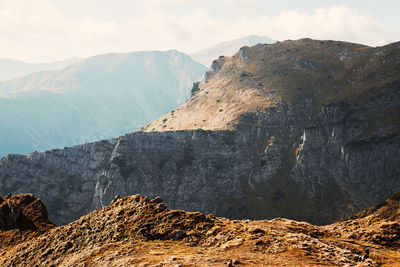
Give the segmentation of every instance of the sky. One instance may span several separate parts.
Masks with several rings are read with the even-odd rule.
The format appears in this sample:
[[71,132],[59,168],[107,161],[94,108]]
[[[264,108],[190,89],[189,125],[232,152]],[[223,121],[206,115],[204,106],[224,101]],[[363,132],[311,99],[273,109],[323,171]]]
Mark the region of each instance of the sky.
[[114,52],[126,52],[146,50],[163,50],[176,49],[183,52],[189,53],[204,49],[217,43],[254,34],[281,41],[289,39],[310,38],[348,41],[374,46],[379,46],[400,40],[400,0],[349,0],[345,1],[333,0],[196,0],[0,0],[0,58],[10,58],[30,62],[45,62],[74,57],[85,58],[93,55]]

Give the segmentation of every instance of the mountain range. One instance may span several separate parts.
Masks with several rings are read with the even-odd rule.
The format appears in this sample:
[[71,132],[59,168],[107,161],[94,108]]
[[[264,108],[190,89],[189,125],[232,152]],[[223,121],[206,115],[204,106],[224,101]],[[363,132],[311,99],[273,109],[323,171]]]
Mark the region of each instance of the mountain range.
[[41,151],[118,136],[135,130],[181,104],[189,94],[193,82],[202,79],[206,68],[193,60],[188,56],[175,50],[163,52],[136,52],[125,54],[105,54],[86,59],[60,70],[36,72],[23,77],[0,83],[0,156],[12,153],[29,153],[36,150]]
[[[400,262],[400,42],[377,47],[339,41],[304,39],[275,42],[264,37],[250,36],[212,47],[190,56],[174,50],[99,55],[66,65],[60,69],[36,72],[0,83],[0,266],[75,266],[79,265],[120,266],[242,266],[398,266]],[[212,67],[207,69],[192,58]]]
[[400,189],[400,126],[399,117],[400,105],[400,43],[378,47],[328,40],[301,39],[270,44],[259,44],[252,47],[242,47],[233,57],[221,57],[214,61],[202,82],[194,84],[186,102],[136,132],[112,139],[25,155],[8,155],[0,160],[0,194],[31,192],[37,195],[48,205],[50,219],[58,224],[68,223],[95,209],[99,210],[106,205],[117,195],[125,196],[139,193],[151,197],[160,196],[171,208],[203,212],[236,219],[264,219],[282,217],[320,224],[332,223],[373,205]]
[[[27,153],[68,146],[118,136],[137,129],[183,103],[188,96],[193,83],[202,80],[206,69],[183,54],[176,51],[167,52],[137,52],[126,54],[106,54],[84,59],[73,58],[68,60],[39,64],[32,64],[9,59],[0,59],[0,80],[8,80],[0,82],[0,125],[2,129],[0,136],[0,157],[12,153]],[[221,54],[232,54],[243,45],[252,45],[258,43],[269,43],[274,41],[266,37],[252,35],[246,37],[221,43],[192,55],[199,62],[204,62],[204,59],[211,60]]]
[[70,65],[72,65],[80,61],[82,59],[74,58],[70,58],[65,60],[43,63],[29,63],[12,59],[8,59],[0,58],[0,81],[4,81],[14,79],[34,72],[43,71],[60,70]]

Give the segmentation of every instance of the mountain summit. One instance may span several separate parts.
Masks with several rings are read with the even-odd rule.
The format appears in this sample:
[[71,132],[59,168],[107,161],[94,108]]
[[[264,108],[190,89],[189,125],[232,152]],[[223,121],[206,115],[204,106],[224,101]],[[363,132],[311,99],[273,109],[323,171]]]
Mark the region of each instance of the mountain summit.
[[[289,41],[273,44],[260,44],[253,47],[243,46],[233,57],[221,57],[215,60],[206,76],[206,80],[192,89],[192,95],[181,107],[155,121],[145,128],[145,131],[161,131],[198,129],[211,130],[234,129],[242,114],[249,113],[263,112],[268,109],[281,107],[283,103],[292,106],[307,99],[311,117],[324,105],[346,103],[360,106],[371,105],[368,98],[376,97],[385,92],[397,95],[396,88],[400,78],[399,67],[399,52],[398,43],[376,48],[351,43],[305,39],[295,41]],[[398,130],[399,122],[393,112],[398,109],[399,102],[393,102],[390,106],[380,107],[382,111],[381,116],[387,113],[389,117],[384,121],[369,120],[369,129],[373,130],[383,126],[374,125],[374,123],[388,124],[387,133],[392,129]],[[304,120],[312,118],[307,116]]]
[[206,66],[210,66],[212,63],[212,61],[222,55],[225,56],[231,56],[238,51],[239,48],[243,46],[252,46],[261,43],[266,43],[268,44],[276,42],[270,38],[254,35],[250,35],[248,36],[220,43],[206,49],[196,52],[190,54],[191,57],[198,62]]

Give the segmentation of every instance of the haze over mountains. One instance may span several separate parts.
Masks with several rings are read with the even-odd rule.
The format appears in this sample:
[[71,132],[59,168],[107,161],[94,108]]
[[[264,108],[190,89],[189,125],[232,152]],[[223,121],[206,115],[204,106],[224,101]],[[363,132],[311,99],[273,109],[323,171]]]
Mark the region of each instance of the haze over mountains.
[[37,72],[20,78],[0,83],[0,156],[10,153],[27,153],[93,141],[106,138],[116,137],[135,130],[184,102],[190,91],[193,82],[202,79],[206,68],[186,55],[177,51],[155,52],[135,52],[127,54],[108,54],[92,57],[61,70]]
[[203,50],[189,54],[193,59],[202,64],[209,67],[213,61],[222,55],[225,56],[231,56],[239,50],[243,46],[251,46],[255,45],[259,43],[265,43],[269,44],[277,42],[267,37],[254,35],[250,35],[248,36],[220,43]]
[[44,63],[29,63],[16,60],[12,59],[4,59],[0,58],[0,81],[4,81],[9,80],[16,78],[35,72],[41,71],[60,70],[66,67],[75,63],[79,62],[81,59],[76,58],[72,58],[64,60]]
[[[178,52],[167,61],[158,53],[143,52],[143,58],[138,55],[141,53],[101,55],[82,60],[77,58],[49,63],[33,64],[7,59],[0,59],[0,80],[7,80],[0,83],[0,124],[2,128],[0,143],[0,157],[10,153],[29,153],[36,150],[40,151],[108,138],[115,137],[135,130],[181,104],[188,96],[193,82],[202,80],[206,68],[194,62],[190,57]],[[252,35],[221,43],[193,54],[192,57],[199,62],[204,62],[209,66],[214,59],[221,55],[230,55],[236,52],[241,46],[275,42],[266,37]],[[24,74],[28,75],[15,78]]]

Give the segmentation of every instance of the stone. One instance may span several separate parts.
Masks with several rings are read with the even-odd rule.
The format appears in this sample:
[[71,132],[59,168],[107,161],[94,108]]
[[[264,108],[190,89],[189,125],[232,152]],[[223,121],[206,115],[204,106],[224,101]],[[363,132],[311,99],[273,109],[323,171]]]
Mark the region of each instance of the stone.
[[181,231],[179,231],[175,233],[173,237],[173,240],[178,240],[182,239],[186,236],[185,232]]
[[111,200],[110,205],[114,204],[117,200],[121,198],[122,197],[118,194],[119,195],[116,195],[112,201]]

